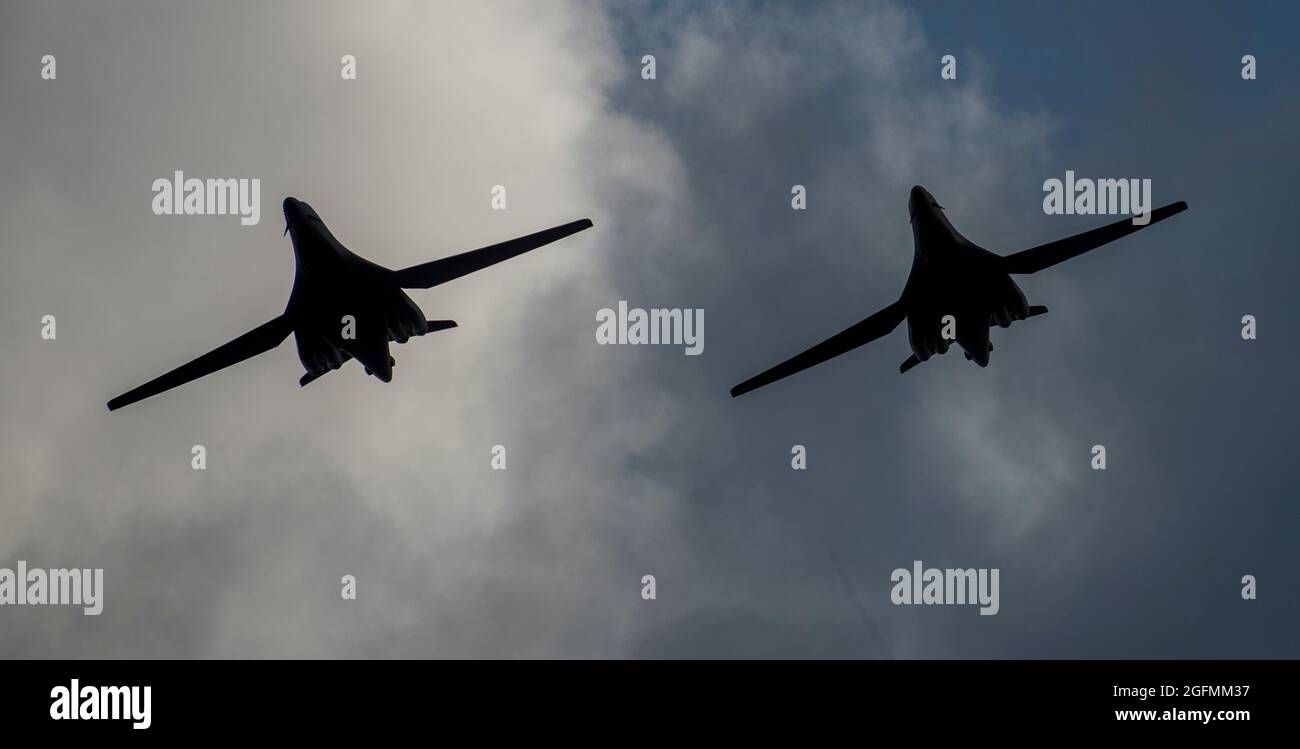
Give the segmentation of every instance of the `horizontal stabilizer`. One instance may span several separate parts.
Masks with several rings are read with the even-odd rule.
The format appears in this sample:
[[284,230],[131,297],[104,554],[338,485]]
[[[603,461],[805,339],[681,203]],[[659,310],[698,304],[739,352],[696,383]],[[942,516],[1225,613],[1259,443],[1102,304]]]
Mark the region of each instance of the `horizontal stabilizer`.
[[300,387],[304,387],[308,384],[314,381],[325,374],[334,370],[327,369],[317,372],[304,374],[299,380]]

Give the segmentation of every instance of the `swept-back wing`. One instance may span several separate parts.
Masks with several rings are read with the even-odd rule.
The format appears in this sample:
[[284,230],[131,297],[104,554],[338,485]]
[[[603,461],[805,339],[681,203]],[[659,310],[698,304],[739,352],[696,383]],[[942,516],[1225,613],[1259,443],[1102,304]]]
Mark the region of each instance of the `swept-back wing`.
[[556,241],[593,226],[591,220],[584,219],[490,246],[396,271],[397,284],[403,288],[429,288],[455,279]]
[[212,351],[159,377],[109,401],[107,407],[111,411],[163,392],[270,350],[282,343],[292,331],[292,323],[283,315],[273,319]]
[[906,309],[901,299],[830,338],[732,388],[730,392],[733,398],[804,370],[877,339],[893,331],[906,316]]
[[1187,209],[1187,203],[1180,201],[1152,211],[1149,223],[1142,225],[1134,225],[1131,218],[1126,219],[1089,231],[1009,255],[1004,258],[1006,272],[1013,274],[1030,274],[1072,258],[1144,228]]

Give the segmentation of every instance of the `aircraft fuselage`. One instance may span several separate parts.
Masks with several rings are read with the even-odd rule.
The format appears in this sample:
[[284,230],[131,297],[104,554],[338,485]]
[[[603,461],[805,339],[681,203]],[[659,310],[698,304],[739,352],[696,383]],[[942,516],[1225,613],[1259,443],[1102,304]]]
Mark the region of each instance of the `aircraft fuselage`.
[[945,354],[954,340],[943,337],[945,333],[955,334],[955,341],[980,367],[987,366],[992,348],[988,331],[993,324],[1005,327],[1030,315],[1026,297],[1004,268],[1001,257],[970,242],[953,227],[934,198],[920,186],[912,189],[909,203],[914,239],[914,261],[902,298],[907,310],[909,342],[914,356],[923,362],[935,354]]
[[288,197],[284,203],[284,212],[296,259],[295,279],[286,312],[293,322],[299,358],[310,380],[340,366],[349,358],[355,358],[370,372],[384,382],[391,382],[393,361],[388,346],[390,339],[403,344],[409,338],[427,333],[427,325],[423,312],[392,280],[392,272],[351,252],[336,239],[309,205]]

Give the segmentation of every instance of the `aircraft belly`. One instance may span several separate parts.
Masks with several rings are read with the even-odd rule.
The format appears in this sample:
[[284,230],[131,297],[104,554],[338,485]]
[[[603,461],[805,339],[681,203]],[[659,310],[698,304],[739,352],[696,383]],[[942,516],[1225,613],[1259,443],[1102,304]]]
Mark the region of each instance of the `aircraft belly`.
[[300,360],[306,372],[315,376],[340,367],[350,355],[335,345],[317,331],[299,328],[295,333],[295,340]]
[[359,327],[355,338],[342,340],[338,345],[359,362],[368,370],[386,381],[391,377],[391,362],[388,345],[387,327],[373,323],[365,329]]
[[972,359],[982,366],[987,365],[990,350],[989,329],[991,325],[1006,326],[1029,315],[1029,309],[1025,295],[1009,275],[991,264],[982,262],[955,262],[941,268],[930,267],[919,273],[911,293],[908,317],[909,342],[914,356],[922,362],[937,354],[945,354],[953,343],[960,345]]
[[425,335],[430,329],[422,311],[402,290],[386,286],[378,287],[368,285],[360,289],[352,288],[346,293],[335,290],[323,294],[320,288],[311,289],[315,294],[304,297],[307,323],[302,325],[298,337],[300,359],[308,373],[317,376],[337,367],[349,358],[354,358],[370,372],[386,382],[391,379],[393,361],[389,349],[390,340],[403,344],[412,337]]

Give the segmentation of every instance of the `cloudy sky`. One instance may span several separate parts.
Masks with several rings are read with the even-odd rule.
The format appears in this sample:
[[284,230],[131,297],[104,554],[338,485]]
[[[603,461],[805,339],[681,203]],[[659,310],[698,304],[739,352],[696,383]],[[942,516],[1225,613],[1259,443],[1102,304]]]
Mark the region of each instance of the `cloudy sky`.
[[[104,568],[104,613],[88,618],[72,607],[0,607],[0,656],[19,657],[834,657],[844,658],[1300,657],[1295,505],[1297,263],[1293,167],[1300,155],[1295,6],[951,4],[600,2],[347,3],[6,3],[0,10],[0,476],[0,566]],[[947,355],[900,377],[905,332],[736,401],[727,388],[895,300],[912,262],[907,189],[926,184],[969,239],[1006,253],[1098,225],[1097,217],[1043,215],[1042,182],[1069,169],[1082,176],[1151,178],[1156,204],[1187,200],[1189,212],[1102,251],[1022,280],[1027,297],[1052,313],[999,331],[989,369]],[[113,414],[108,399],[281,313],[293,279],[293,256],[277,211],[286,194],[308,200],[352,251],[396,268],[589,216],[594,230],[414,297],[431,319],[455,318],[461,327],[397,346],[395,380],[384,386],[352,364],[303,390],[293,345]],[[178,169],[190,176],[261,178],[262,219],[153,216],[150,183]],[[930,566],[999,568],[1001,610],[890,605],[890,572],[920,559]],[[705,354],[688,358],[678,346],[597,346],[596,311],[622,300],[634,306],[705,309]],[[957,56],[958,80],[939,80],[941,55]],[[791,185],[807,186],[808,210],[790,210]],[[808,470],[790,470],[791,445],[807,446]],[[1092,445],[1108,447],[1107,471],[1090,470]],[[1258,80],[1241,80],[1241,55],[1257,56]],[[357,56],[357,81],[340,79],[342,55]],[[507,186],[508,211],[489,208],[495,184]],[[1244,314],[1257,316],[1259,339],[1241,340]],[[57,340],[41,340],[41,316],[56,316]],[[490,449],[505,445],[508,470],[492,471]],[[357,577],[357,600],[341,599],[341,576]],[[206,446],[208,469],[190,469],[194,444]],[[641,79],[642,55],[656,55],[657,79]],[[1239,595],[1245,574],[1258,578],[1257,601]],[[644,574],[657,576],[657,599],[641,599]],[[56,55],[57,79],[40,77],[44,54]]]

